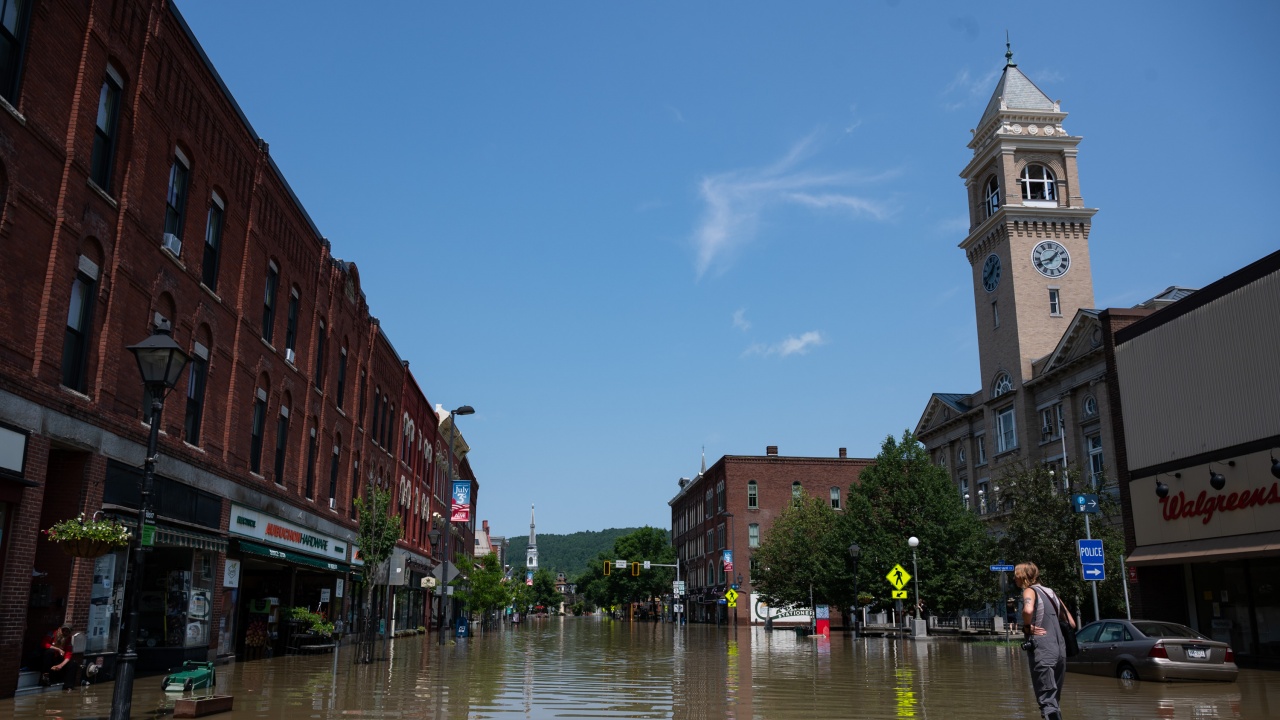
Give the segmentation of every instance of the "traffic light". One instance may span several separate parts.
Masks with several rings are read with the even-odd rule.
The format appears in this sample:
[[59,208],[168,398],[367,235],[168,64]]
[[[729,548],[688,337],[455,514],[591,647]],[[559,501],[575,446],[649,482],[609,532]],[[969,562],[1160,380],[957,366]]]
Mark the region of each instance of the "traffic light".
[[603,566],[603,576],[610,576],[611,572],[611,567],[612,565],[610,561],[604,561]]
[[632,562],[632,576],[640,576],[640,562]]

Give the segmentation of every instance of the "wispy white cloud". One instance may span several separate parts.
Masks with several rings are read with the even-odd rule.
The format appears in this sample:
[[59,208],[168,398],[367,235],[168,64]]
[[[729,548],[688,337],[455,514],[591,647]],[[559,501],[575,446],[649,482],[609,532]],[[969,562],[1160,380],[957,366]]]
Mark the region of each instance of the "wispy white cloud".
[[665,105],[666,109],[671,115],[673,120],[679,123],[685,122],[685,119],[681,110],[671,105]]
[[961,68],[941,94],[945,110],[952,111],[970,106],[973,102],[985,100],[993,90],[1002,70],[993,70],[979,77],[974,77],[967,68]]
[[751,323],[745,319],[745,308],[742,308],[735,311],[732,318],[733,326],[745,332],[751,328]]
[[771,206],[788,204],[820,209],[841,209],[882,221],[893,213],[891,205],[884,201],[853,194],[850,189],[856,185],[870,184],[897,175],[894,171],[871,176],[847,172],[820,172],[804,168],[803,164],[813,153],[814,138],[812,135],[795,144],[784,157],[767,167],[742,169],[703,177],[699,189],[705,205],[703,215],[692,237],[697,253],[696,268],[699,278],[714,265],[726,262],[734,251],[753,238],[762,212]]
[[780,342],[771,345],[759,344],[753,344],[744,351],[743,355],[755,355],[787,357],[793,355],[803,355],[808,353],[811,348],[825,344],[826,340],[819,331],[810,331],[797,336],[790,336]]
[[851,119],[850,123],[844,128],[844,133],[849,134],[856,130],[862,123],[862,119],[858,116],[856,104],[850,106]]

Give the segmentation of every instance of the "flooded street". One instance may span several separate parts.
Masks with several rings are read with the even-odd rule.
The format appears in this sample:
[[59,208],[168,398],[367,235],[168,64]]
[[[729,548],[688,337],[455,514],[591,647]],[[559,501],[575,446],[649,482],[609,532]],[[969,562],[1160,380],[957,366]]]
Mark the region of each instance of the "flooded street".
[[[334,655],[290,656],[219,666],[218,693],[234,695],[235,711],[209,716],[225,720],[317,718],[676,718],[755,718],[771,720],[837,718],[932,718],[943,720],[1038,717],[1022,652],[1015,646],[963,642],[946,638],[918,641],[865,638],[854,641],[840,632],[828,640],[799,638],[792,631],[689,625],[627,623],[591,618],[554,618],[489,632],[440,648],[432,636],[416,636],[392,641],[389,661],[353,666],[349,647]],[[1236,684],[1123,683],[1115,679],[1068,674],[1063,697],[1063,714],[1070,719],[1171,718],[1270,718],[1280,716],[1280,672],[1244,670]],[[104,682],[83,692],[50,692],[0,701],[0,718],[107,718],[113,685]],[[137,680],[133,716],[154,717],[172,712],[173,697],[160,693],[160,676]]]

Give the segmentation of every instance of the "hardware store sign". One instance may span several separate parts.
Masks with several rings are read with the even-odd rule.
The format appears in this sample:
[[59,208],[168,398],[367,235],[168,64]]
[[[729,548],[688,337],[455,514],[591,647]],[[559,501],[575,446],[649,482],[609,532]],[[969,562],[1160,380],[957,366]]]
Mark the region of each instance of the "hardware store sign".
[[272,545],[345,563],[347,559],[347,542],[337,539],[250,508],[233,504],[228,533],[254,539]]

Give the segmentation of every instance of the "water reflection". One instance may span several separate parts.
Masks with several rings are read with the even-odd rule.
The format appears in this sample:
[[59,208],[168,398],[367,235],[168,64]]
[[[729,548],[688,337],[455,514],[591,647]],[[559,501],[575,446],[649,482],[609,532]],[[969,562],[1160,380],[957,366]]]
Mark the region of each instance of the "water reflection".
[[[214,716],[220,720],[419,718],[435,720],[473,718],[629,718],[807,720],[823,718],[942,718],[949,720],[1037,717],[1023,653],[1015,646],[969,643],[946,639],[922,641],[802,637],[782,629],[768,634],[759,629],[615,622],[587,617],[532,621],[441,647],[430,637],[413,637],[389,643],[378,664],[353,666],[348,649],[336,655],[282,657],[220,667],[218,691],[235,695],[235,711]],[[1179,720],[1280,717],[1280,673],[1245,670],[1236,684],[1169,684],[1132,682],[1069,673],[1063,698],[1064,715],[1073,718],[1171,718]],[[50,693],[0,701],[0,718],[105,718],[110,710],[111,684],[102,684],[81,693]],[[172,710],[172,699],[159,691],[159,678],[140,678],[135,689],[135,717],[154,717]]]

